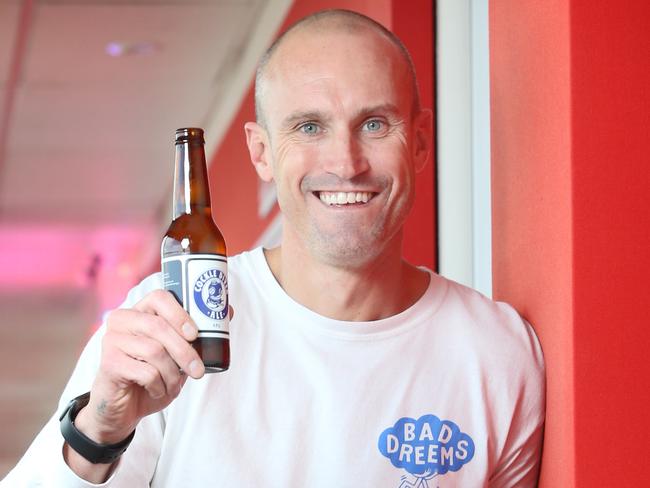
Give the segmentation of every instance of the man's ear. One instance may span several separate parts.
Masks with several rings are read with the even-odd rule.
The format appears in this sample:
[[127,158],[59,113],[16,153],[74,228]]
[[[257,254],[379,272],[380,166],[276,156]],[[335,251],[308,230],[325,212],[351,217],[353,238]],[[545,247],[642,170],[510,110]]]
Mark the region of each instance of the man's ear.
[[422,109],[415,118],[414,123],[414,144],[413,155],[415,171],[419,172],[423,170],[427,162],[432,149],[433,127],[433,112],[429,109]]
[[263,181],[268,182],[273,181],[273,170],[271,162],[271,157],[270,144],[267,131],[261,126],[254,122],[247,122],[244,126],[249,153],[251,161],[258,175]]

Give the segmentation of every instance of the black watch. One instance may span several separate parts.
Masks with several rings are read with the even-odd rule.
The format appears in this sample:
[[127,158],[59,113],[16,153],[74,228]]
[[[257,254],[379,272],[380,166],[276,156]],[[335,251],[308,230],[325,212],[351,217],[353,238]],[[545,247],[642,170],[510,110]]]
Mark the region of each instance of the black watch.
[[60,417],[60,424],[61,432],[68,445],[88,461],[94,464],[112,464],[124,453],[134,437],[135,430],[125,439],[119,443],[106,445],[96,443],[81,432],[74,426],[74,421],[79,411],[88,404],[90,396],[90,391],[71,400]]

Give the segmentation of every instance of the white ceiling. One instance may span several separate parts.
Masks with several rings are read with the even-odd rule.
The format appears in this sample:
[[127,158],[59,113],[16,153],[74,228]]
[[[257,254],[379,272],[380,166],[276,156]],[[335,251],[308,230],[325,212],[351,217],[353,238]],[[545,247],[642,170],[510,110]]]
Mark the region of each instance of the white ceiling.
[[[126,267],[134,277],[155,258],[168,213],[173,165],[173,131],[180,126],[205,126],[209,150],[215,148],[253,77],[255,64],[283,19],[291,0],[180,0],[158,1],[44,0],[38,1],[0,0],[0,257],[0,290],[14,287],[19,282],[26,287],[76,287],[100,256],[100,266]],[[108,42],[152,42],[157,51],[149,55],[113,57],[105,53]]]

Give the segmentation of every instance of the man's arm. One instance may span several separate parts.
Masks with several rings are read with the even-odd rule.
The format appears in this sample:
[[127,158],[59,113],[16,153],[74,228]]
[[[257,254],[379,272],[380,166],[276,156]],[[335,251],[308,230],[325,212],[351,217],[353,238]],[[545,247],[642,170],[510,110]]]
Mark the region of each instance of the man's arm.
[[543,433],[543,424],[539,424],[534,427],[532,432],[519,436],[517,443],[510,446],[510,448],[501,459],[498,471],[489,479],[489,488],[533,488],[538,485],[538,481],[540,466],[542,449]]
[[[202,362],[189,342],[197,336],[197,330],[186,313],[169,292],[156,290],[147,295],[130,309],[119,309],[110,313],[107,319],[106,333],[103,338],[100,365],[91,389],[89,404],[80,411],[75,422],[77,429],[98,444],[115,444],[127,438],[135,429],[141,419],[166,407],[177,397],[187,378],[185,371],[196,378],[201,377],[205,371]],[[97,483],[105,480],[111,468],[111,464],[92,464],[66,444],[63,451],[64,458],[73,471],[86,480]]]
[[[133,431],[143,418],[164,408],[177,397],[187,378],[185,371],[197,378],[203,375],[204,369],[199,357],[189,343],[198,334],[188,315],[168,292],[154,290],[135,304],[132,309],[119,309],[109,314],[104,331],[93,338],[85,350],[62,397],[59,413],[70,399],[90,389],[90,402],[79,413],[75,421],[76,428],[96,442],[102,444],[112,444],[125,438]],[[71,471],[68,475],[78,479],[77,486],[90,486],[94,483],[104,482],[111,473],[113,465],[90,463],[65,443],[58,429],[58,415],[55,415],[39,435],[22,460],[3,482],[3,486],[16,486],[16,481],[20,480],[19,486],[47,486],[67,464]]]
[[[92,463],[78,453],[65,441],[63,448],[63,459],[73,472],[83,479],[96,484],[102,483],[106,481],[118,462],[108,463]],[[89,412],[87,407],[83,407],[78,413],[74,421],[76,429],[90,439],[99,444],[116,444],[107,438],[102,438],[101,433],[93,431],[93,425],[88,416]],[[124,436],[125,440],[130,434]]]
[[497,466],[489,480],[489,488],[533,488],[537,486],[541,462],[545,417],[545,366],[541,346],[531,325],[524,320],[530,348],[517,364],[521,375],[519,379],[520,388],[517,404],[510,425],[505,445]]

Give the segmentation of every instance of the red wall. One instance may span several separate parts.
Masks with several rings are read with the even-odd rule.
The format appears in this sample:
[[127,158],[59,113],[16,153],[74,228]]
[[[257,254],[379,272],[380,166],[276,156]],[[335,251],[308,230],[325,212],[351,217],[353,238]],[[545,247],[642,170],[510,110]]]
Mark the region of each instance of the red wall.
[[494,296],[512,302],[534,325],[543,344],[547,365],[547,423],[541,482],[541,487],[646,486],[649,478],[646,457],[650,424],[648,414],[650,370],[645,359],[650,339],[647,317],[650,269],[647,200],[650,182],[646,149],[648,142],[650,73],[648,69],[650,3],[590,1],[585,0],[534,2],[491,0],[490,7],[492,118]]
[[542,342],[547,365],[547,417],[542,479],[553,480],[553,486],[573,487],[573,410],[572,337],[571,186],[570,91],[569,47],[569,11],[564,0],[553,0],[546,2],[522,2],[513,7],[513,1],[491,1],[490,20],[493,230],[493,294],[496,299],[508,301],[533,324]]
[[[243,129],[244,122],[254,119],[252,77],[248,93],[211,162],[210,175],[215,219],[226,237],[230,255],[251,247],[277,212],[277,207],[268,218],[260,220],[257,215],[257,178],[249,159]],[[310,13],[327,8],[346,8],[368,15],[393,30],[404,40],[414,59],[420,80],[422,98],[425,106],[432,107],[433,95],[433,25],[432,1],[418,0],[398,6],[398,0],[296,0],[290,10],[281,29]],[[419,176],[416,188],[417,195],[414,208],[405,228],[405,255],[413,262],[435,268],[435,247],[434,166],[432,157],[426,168]]]
[[650,2],[643,0],[616,2],[600,0],[573,0],[571,4],[572,135],[573,145],[574,325],[575,346],[576,466],[576,478],[580,487],[601,485],[608,478],[616,486],[650,486],[650,468],[647,458],[650,451],[650,369],[648,358],[650,347],[650,125]]
[[[392,18],[389,27],[406,45],[413,59],[417,74],[421,99],[423,107],[430,108],[435,112],[434,81],[434,2],[430,0],[411,0],[405,3],[394,0],[392,4]],[[416,180],[416,202],[404,228],[404,252],[407,259],[414,263],[428,266],[432,269],[437,270],[437,249],[435,175],[435,146],[433,146],[432,153],[427,164]]]

